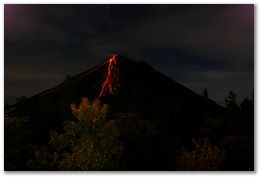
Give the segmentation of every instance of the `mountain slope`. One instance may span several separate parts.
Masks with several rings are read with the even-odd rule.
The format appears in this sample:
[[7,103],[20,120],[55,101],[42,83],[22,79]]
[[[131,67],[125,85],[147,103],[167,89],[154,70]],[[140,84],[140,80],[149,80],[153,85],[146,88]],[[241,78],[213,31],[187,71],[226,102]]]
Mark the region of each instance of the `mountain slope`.
[[[118,99],[120,94],[126,96],[126,100],[119,100],[120,102],[119,111],[137,111],[146,112],[141,109],[145,103],[147,111],[150,109],[156,111],[152,108],[156,105],[165,105],[165,110],[162,115],[159,111],[153,113],[152,117],[157,117],[172,112],[178,111],[182,109],[190,110],[185,113],[195,110],[209,113],[217,113],[222,110],[223,112],[223,108],[215,103],[209,100],[205,103],[203,97],[197,94],[180,84],[179,84],[155,70],[143,62],[135,62],[130,60],[123,56],[117,56],[117,63],[118,67],[116,75],[117,79],[116,84],[120,85],[118,92],[119,93],[111,94],[112,100],[115,101]],[[36,111],[38,115],[47,116],[47,114],[51,113],[51,120],[60,118],[53,116],[66,116],[63,118],[68,118],[67,113],[71,110],[68,110],[70,103],[79,101],[81,97],[86,96],[92,99],[99,97],[105,97],[110,95],[109,92],[105,96],[105,89],[102,90],[102,84],[104,84],[107,74],[107,69],[109,66],[109,61],[105,59],[105,61],[90,69],[73,77],[69,80],[53,88],[40,93],[28,99],[22,103],[18,103],[16,106],[18,112],[25,115],[32,114]],[[58,108],[54,112],[53,108],[58,106]],[[207,109],[202,105],[207,104]],[[43,106],[45,110],[40,110]]]
[[[51,129],[61,129],[64,120],[73,119],[70,108],[70,103],[74,102],[79,103],[82,97],[85,96],[91,99],[97,98],[101,99],[103,103],[108,103],[110,110],[109,117],[120,119],[119,123],[121,127],[129,121],[131,125],[138,132],[135,138],[127,133],[122,137],[122,141],[126,142],[126,153],[125,158],[128,163],[128,169],[139,170],[143,170],[156,168],[160,170],[170,169],[173,157],[175,156],[181,145],[190,142],[192,138],[200,135],[199,129],[202,123],[207,116],[217,116],[221,114],[226,110],[211,100],[206,100],[201,96],[180,84],[165,76],[145,63],[132,61],[121,55],[111,55],[103,62],[87,71],[75,76],[61,84],[53,88],[40,93],[15,105],[15,114],[20,116],[25,115],[31,118],[31,126],[38,130],[37,136],[42,138],[38,143],[43,144],[48,141],[48,131]],[[122,113],[129,115],[136,115],[132,120],[122,119]],[[156,125],[156,133],[150,133],[152,125]]]

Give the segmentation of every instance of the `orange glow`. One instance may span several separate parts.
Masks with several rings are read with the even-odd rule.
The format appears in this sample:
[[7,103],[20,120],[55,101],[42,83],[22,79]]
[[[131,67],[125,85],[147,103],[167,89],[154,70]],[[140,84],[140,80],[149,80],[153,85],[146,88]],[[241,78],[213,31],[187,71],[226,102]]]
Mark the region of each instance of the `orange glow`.
[[108,60],[108,66],[106,76],[106,78],[103,83],[101,89],[101,93],[100,91],[99,97],[104,95],[107,91],[111,94],[117,89],[118,85],[118,74],[117,59],[117,55],[112,55]]

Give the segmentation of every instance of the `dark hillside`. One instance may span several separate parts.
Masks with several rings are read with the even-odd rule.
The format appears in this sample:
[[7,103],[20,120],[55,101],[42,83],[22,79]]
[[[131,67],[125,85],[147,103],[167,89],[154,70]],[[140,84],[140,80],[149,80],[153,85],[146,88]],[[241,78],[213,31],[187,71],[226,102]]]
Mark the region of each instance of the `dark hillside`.
[[[212,101],[204,98],[182,85],[165,76],[145,63],[140,61],[136,62],[128,59],[124,56],[118,55],[112,55],[105,61],[87,71],[70,78],[63,83],[51,89],[45,91],[14,105],[15,109],[13,113],[17,116],[29,116],[30,119],[28,127],[37,131],[31,139],[32,143],[41,144],[48,142],[49,134],[50,129],[61,130],[64,120],[74,119],[70,109],[70,105],[73,101],[78,104],[83,96],[88,97],[91,101],[95,98],[100,98],[102,102],[109,104],[109,117],[118,119],[118,123],[124,133],[121,137],[123,142],[125,142],[125,155],[124,157],[127,162],[127,168],[135,170],[147,170],[155,168],[159,170],[165,170],[170,169],[177,152],[179,152],[181,145],[190,143],[191,139],[200,136],[200,128],[202,124],[207,116],[214,117],[221,115],[225,109]],[[122,114],[135,115],[130,120],[122,118]],[[134,128],[137,132],[131,132]],[[128,128],[130,132],[126,132]]]

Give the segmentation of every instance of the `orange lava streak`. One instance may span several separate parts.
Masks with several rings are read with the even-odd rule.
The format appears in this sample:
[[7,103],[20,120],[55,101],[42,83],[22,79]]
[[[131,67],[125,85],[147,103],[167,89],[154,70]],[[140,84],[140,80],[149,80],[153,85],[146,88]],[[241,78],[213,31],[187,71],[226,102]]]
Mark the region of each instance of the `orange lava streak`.
[[117,58],[116,60],[117,55],[112,55],[108,60],[108,67],[107,71],[106,78],[102,85],[100,95],[99,93],[99,97],[105,94],[107,90],[108,90],[110,94],[114,92],[116,90],[118,83],[118,73],[117,62]]

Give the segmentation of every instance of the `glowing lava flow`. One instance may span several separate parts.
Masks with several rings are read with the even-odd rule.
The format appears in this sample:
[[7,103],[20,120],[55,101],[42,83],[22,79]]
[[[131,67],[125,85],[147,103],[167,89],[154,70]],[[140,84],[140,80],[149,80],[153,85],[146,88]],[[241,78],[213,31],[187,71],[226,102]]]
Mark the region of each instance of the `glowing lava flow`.
[[106,78],[103,83],[101,89],[101,93],[100,91],[99,97],[103,96],[108,90],[111,95],[115,90],[116,90],[119,84],[118,68],[117,65],[117,55],[112,55],[108,60],[108,66],[107,71]]

